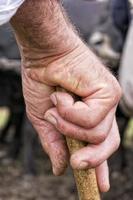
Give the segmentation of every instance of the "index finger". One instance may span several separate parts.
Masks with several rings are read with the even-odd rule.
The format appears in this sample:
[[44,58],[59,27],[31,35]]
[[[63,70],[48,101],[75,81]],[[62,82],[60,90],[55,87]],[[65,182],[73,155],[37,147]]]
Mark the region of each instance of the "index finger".
[[83,127],[88,128],[92,128],[96,126],[98,124],[110,113],[110,121],[112,121],[114,117],[116,109],[116,106],[112,105],[109,106],[105,100],[103,99],[93,99],[87,98],[89,99],[84,99],[84,102],[80,101],[74,102],[74,100],[72,96],[70,94],[62,92],[55,92],[51,95],[51,99],[52,101],[55,105],[58,111],[62,118],[70,122]]

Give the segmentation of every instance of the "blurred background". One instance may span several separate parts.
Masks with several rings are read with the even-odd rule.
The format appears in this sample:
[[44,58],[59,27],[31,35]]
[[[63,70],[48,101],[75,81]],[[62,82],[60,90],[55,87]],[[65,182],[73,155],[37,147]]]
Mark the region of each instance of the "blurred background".
[[[13,35],[12,30],[9,24],[7,24],[0,27],[0,200],[57,200],[74,200],[78,199],[75,185],[71,169],[68,169],[64,176],[60,177],[54,177],[52,174],[51,165],[47,155],[43,152],[36,133],[26,116],[21,84],[20,57],[16,42]],[[119,71],[121,64],[125,45],[130,39],[128,35],[128,31],[132,20],[132,0],[90,0],[63,0],[62,3],[71,21],[78,31],[80,36],[84,41],[97,55],[101,59],[117,78],[119,78]],[[118,152],[109,160],[111,185],[110,191],[102,196],[102,200],[133,200],[133,125],[132,114],[128,114],[127,110],[120,105],[117,110],[117,118],[122,142]],[[128,53],[131,55],[133,50]]]

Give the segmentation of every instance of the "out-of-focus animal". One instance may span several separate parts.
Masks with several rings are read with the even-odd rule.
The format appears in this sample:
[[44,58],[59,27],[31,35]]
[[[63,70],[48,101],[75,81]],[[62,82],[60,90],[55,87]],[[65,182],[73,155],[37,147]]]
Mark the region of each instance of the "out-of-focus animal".
[[95,1],[79,0],[76,1],[72,0],[63,0],[63,5],[68,14],[69,17],[72,22],[75,26],[79,34],[82,38],[99,56],[101,58],[108,63],[112,63],[109,65],[113,68],[117,66],[120,59],[120,53],[123,46],[123,43],[122,38],[119,32],[115,26],[114,26],[110,9],[110,3],[107,1],[99,1],[93,0]]
[[0,58],[3,57],[10,59],[20,59],[20,55],[17,44],[16,43],[12,30],[10,24],[6,24],[2,26],[0,26]]
[[4,58],[2,59],[1,57],[0,62],[0,107],[6,107],[9,109],[10,113],[8,120],[5,126],[1,131],[0,138],[0,142],[4,144],[7,140],[8,135],[12,133],[12,138],[11,142],[6,144],[10,147],[9,148],[7,157],[14,159],[18,158],[19,155],[22,154],[23,158],[24,169],[25,173],[31,174],[35,174],[36,171],[35,166],[34,149],[35,149],[34,145],[37,144],[36,139],[37,139],[34,131],[33,130],[31,123],[29,121],[26,116],[25,110],[25,106],[22,91],[21,79],[20,70],[20,61],[13,60],[9,60]]
[[0,27],[0,107],[8,107],[10,114],[8,120],[5,126],[1,131],[0,138],[0,143],[5,144],[7,141],[8,136],[12,131],[12,139],[7,149],[8,149],[7,157],[14,159],[18,158],[19,154],[23,156],[24,171],[29,174],[35,174],[36,171],[35,166],[34,150],[35,140],[37,140],[35,132],[26,116],[25,110],[25,106],[22,91],[21,77],[20,66],[20,57],[17,45],[9,24]]
[[78,31],[83,40],[87,42],[88,39],[93,31],[97,25],[99,21],[99,19],[101,19],[103,15],[102,13],[104,13],[104,15],[107,11],[106,6],[108,5],[106,1],[104,2],[97,1],[95,0],[91,1],[87,0],[75,0],[77,1],[71,0],[62,0],[63,7],[64,7],[71,21]]
[[123,40],[124,42],[127,34],[127,32],[131,19],[130,4],[130,2],[128,0],[111,0],[110,4],[111,8],[112,19],[115,26],[119,31],[121,34]]
[[[114,25],[121,35],[122,39],[123,46],[124,48],[126,42],[129,28],[131,21],[131,6],[130,1],[126,0],[112,0],[110,3],[110,8],[112,16],[112,20]],[[117,115],[119,128],[120,130],[122,142],[121,148],[122,156],[123,156],[122,163],[122,168],[124,169],[127,165],[125,153],[125,147],[123,143],[124,141],[124,132],[127,127],[128,122],[131,115],[127,115],[127,112],[123,109],[124,108],[120,105],[118,109]],[[118,71],[117,72],[119,76],[119,72],[121,69],[121,65],[123,58],[123,53],[124,52],[122,52],[121,56],[121,60]],[[123,51],[123,48],[122,49],[122,50]]]

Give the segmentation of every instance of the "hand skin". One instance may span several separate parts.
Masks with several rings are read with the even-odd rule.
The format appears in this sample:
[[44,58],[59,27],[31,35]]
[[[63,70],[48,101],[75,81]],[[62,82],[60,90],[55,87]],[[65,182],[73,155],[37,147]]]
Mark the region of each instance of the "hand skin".
[[[51,160],[54,174],[59,175],[63,173],[70,158],[71,167],[78,169],[83,169],[96,167],[96,172],[99,188],[103,193],[109,189],[109,180],[107,160],[110,155],[117,150],[120,142],[119,134],[115,118],[115,113],[117,105],[121,96],[121,90],[119,84],[109,71],[108,71],[81,40],[67,18],[58,0],[26,0],[17,13],[12,19],[11,23],[14,29],[20,50],[22,59],[22,78],[23,90],[26,106],[27,114],[38,133],[42,144],[45,150],[48,154]],[[87,142],[90,144],[78,151],[69,158],[68,150],[62,133],[67,136]],[[56,86],[59,86],[80,97],[80,101],[75,101],[70,93],[56,91]]]

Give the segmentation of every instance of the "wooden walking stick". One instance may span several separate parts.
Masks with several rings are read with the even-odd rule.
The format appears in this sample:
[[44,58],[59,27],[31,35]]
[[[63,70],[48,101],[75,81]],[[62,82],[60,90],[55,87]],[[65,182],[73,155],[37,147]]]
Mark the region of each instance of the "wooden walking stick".
[[[89,169],[85,170],[75,170],[73,171],[75,179],[80,200],[100,200],[100,196],[97,184],[95,172],[95,169]],[[85,143],[82,142],[77,140],[66,137],[67,143],[70,153],[71,154],[85,146]]]
[[[97,184],[96,178],[95,169],[88,169],[86,170],[75,170],[73,171],[75,179],[75,180],[77,187],[79,198],[79,200],[100,200],[100,196]],[[87,145],[85,143],[68,137],[66,137],[66,139],[70,154],[72,154],[76,151]],[[65,90],[58,87],[57,88],[58,91],[62,91],[65,92],[63,91]]]

